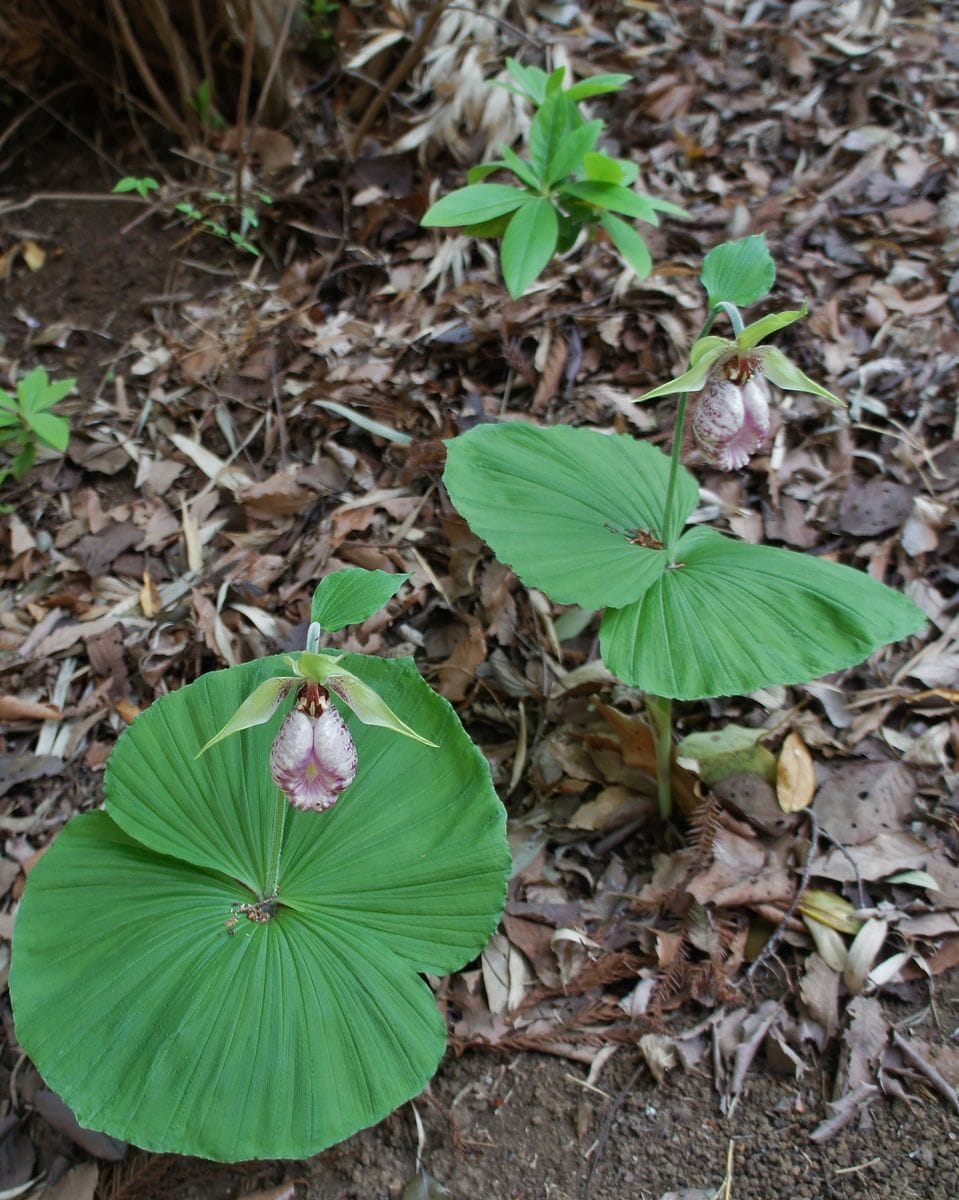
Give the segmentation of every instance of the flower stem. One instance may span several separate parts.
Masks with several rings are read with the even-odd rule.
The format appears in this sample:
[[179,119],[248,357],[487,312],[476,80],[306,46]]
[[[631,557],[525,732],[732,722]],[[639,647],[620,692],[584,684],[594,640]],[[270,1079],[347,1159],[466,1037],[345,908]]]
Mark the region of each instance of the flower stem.
[[682,392],[679,396],[671,455],[668,482],[663,515],[663,542],[671,564],[673,560],[675,547],[682,529],[672,529],[672,512],[681,456],[686,414],[689,392]]
[[672,737],[672,699],[647,694],[645,700],[653,736],[656,763],[658,800],[661,819],[665,821],[671,816],[673,806],[671,784],[671,773],[673,752]]
[[276,900],[279,891],[281,856],[287,811],[289,804],[285,795],[281,790],[277,789],[271,849],[272,864],[269,877],[270,883],[266,898]]

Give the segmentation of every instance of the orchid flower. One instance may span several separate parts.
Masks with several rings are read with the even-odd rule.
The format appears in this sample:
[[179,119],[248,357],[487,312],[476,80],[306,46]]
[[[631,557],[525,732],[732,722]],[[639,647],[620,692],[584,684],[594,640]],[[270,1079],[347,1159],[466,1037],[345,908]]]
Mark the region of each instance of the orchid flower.
[[733,339],[710,335],[700,338],[691,349],[689,370],[639,397],[639,402],[670,394],[701,391],[711,380],[724,379],[740,386],[762,376],[781,389],[811,393],[842,406],[842,400],[807,376],[780,349],[759,344],[771,334],[790,325],[807,314],[808,306],[804,304],[802,308],[768,315],[747,326]]
[[291,692],[297,692],[297,704],[286,717],[273,744],[270,757],[271,776],[293,805],[303,810],[322,811],[332,806],[341,792],[353,782],[357,764],[356,747],[348,727],[329,697],[332,691],[347,704],[363,723],[388,728],[429,746],[436,746],[400,720],[373,689],[339,664],[342,656],[307,652],[286,659],[292,674],[267,679],[250,694],[223,728],[201,748],[197,758],[214,745],[233,734],[268,721]]

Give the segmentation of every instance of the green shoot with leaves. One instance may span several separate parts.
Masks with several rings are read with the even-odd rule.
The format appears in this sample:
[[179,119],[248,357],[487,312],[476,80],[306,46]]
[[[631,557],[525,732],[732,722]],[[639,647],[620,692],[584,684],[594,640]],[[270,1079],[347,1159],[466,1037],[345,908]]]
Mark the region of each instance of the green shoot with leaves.
[[[471,235],[501,239],[501,263],[506,286],[514,299],[522,295],[540,275],[555,254],[570,251],[584,227],[594,236],[602,229],[640,278],[649,274],[653,263],[645,242],[629,220],[639,220],[658,226],[660,213],[683,216],[683,210],[674,204],[645,195],[632,188],[640,172],[635,163],[609,156],[597,148],[605,126],[601,119],[587,120],[578,107],[583,100],[622,89],[632,78],[624,74],[607,74],[584,79],[564,90],[565,68],[559,67],[550,74],[507,58],[507,66],[515,84],[502,85],[530,102],[537,110],[529,131],[528,158],[522,158],[506,145],[500,147],[502,158],[471,168],[467,185],[438,200],[426,213],[421,223],[429,227],[463,227]],[[518,184],[490,183],[488,177],[502,170],[514,174]]]
[[35,462],[38,445],[44,445],[61,453],[65,452],[69,443],[69,420],[51,411],[75,386],[74,378],[51,382],[44,367],[38,366],[20,380],[14,394],[0,389],[0,448],[15,451],[12,460],[0,469],[0,485],[9,477],[19,481]]

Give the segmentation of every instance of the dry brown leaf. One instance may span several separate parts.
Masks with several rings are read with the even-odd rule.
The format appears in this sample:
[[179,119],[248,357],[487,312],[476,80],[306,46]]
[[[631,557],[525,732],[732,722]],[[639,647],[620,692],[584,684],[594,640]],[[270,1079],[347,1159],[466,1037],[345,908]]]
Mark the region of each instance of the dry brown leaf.
[[6,695],[0,695],[0,721],[8,722],[21,721],[27,721],[60,720],[62,715],[60,709],[54,705],[44,704],[23,700],[17,697]]
[[776,792],[779,805],[783,812],[790,813],[801,811],[811,803],[816,789],[815,765],[808,749],[798,733],[792,731],[785,739],[781,748],[777,768]]

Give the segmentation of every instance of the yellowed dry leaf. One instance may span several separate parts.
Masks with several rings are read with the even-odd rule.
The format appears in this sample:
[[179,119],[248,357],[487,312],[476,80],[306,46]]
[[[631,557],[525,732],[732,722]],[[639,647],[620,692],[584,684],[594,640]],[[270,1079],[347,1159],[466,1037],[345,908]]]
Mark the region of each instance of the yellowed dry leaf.
[[35,272],[40,270],[44,265],[46,257],[46,252],[39,244],[32,240],[28,240],[23,244],[22,251],[24,260],[31,271]]
[[812,801],[816,788],[815,768],[811,755],[799,734],[792,732],[785,738],[778,761],[776,787],[779,806],[786,814],[804,810]]
[[162,601],[155,583],[148,570],[143,576],[143,582],[140,592],[140,605],[145,617],[151,619],[162,609]]

